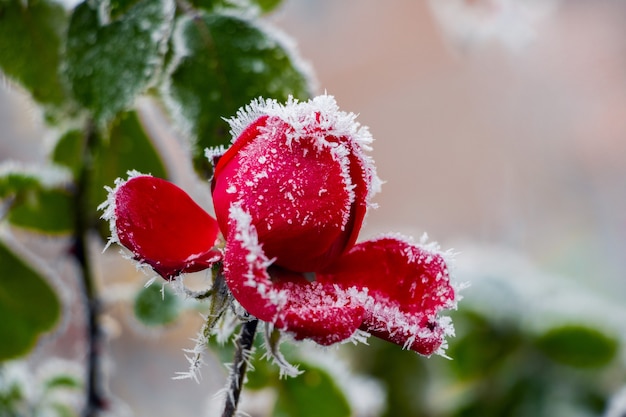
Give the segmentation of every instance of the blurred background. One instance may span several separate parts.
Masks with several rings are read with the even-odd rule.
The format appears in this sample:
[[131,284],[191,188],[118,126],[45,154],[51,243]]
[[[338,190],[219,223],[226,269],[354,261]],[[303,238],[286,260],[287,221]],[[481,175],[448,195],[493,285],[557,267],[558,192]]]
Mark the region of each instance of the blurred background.
[[[621,332],[619,313],[626,294],[626,3],[618,0],[518,1],[484,0],[381,1],[373,0],[285,0],[281,8],[266,19],[291,37],[316,74],[319,89],[335,96],[342,110],[358,113],[360,122],[369,127],[375,139],[373,155],[381,178],[386,182],[375,200],[381,207],[368,213],[361,239],[392,231],[419,237],[425,232],[444,247],[457,250],[457,281],[471,281],[490,274],[508,275],[517,291],[550,279],[587,290],[618,309],[606,317]],[[191,413],[205,406],[191,400],[221,386],[224,375],[209,372],[202,384],[168,381],[174,372],[187,367],[180,351],[198,324],[178,328],[149,347],[132,331],[110,343],[116,362],[112,388],[140,415],[171,415],[189,407]],[[40,140],[47,135],[36,111],[16,86],[0,85],[0,160],[42,161],[47,151]],[[164,388],[144,383],[159,380],[190,401],[146,401]],[[584,311],[597,304],[571,303],[564,307],[583,315],[597,315],[601,322],[603,312]],[[465,290],[469,303],[478,294],[480,283]],[[528,297],[543,293],[535,286]],[[554,286],[552,294],[560,293],[560,286]]]

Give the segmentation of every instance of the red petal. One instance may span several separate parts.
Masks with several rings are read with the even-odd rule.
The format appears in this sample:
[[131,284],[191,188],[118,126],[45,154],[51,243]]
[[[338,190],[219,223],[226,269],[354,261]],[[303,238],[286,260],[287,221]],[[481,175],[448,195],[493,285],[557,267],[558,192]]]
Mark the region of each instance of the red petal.
[[[347,339],[357,330],[363,319],[364,310],[356,301],[351,291],[338,289],[331,284],[325,285],[307,281],[302,275],[276,267],[270,266],[271,262],[265,255],[259,243],[254,226],[250,224],[251,217],[238,208],[233,208],[231,218],[232,234],[227,243],[224,262],[224,271],[227,284],[237,301],[251,314],[264,321],[274,324],[277,328],[290,332],[297,340],[308,338],[322,345],[329,345]],[[271,277],[268,271],[268,267],[272,272]]]
[[[263,129],[271,129],[272,134],[251,137],[245,146],[227,151],[218,164],[213,193],[214,204],[217,217],[223,231],[227,228],[224,217],[231,204],[236,203],[252,216],[261,241],[268,256],[276,259],[276,264],[291,270],[304,272],[313,270],[329,263],[343,251],[347,242],[345,235],[352,235],[352,229],[360,229],[361,219],[350,219],[351,205],[351,195],[344,182],[342,165],[330,147],[319,149],[311,138],[303,138],[288,145],[285,133],[289,128],[282,120],[269,118]],[[349,220],[351,229],[345,230]]]
[[165,180],[145,175],[132,177],[127,181],[118,184],[112,195],[114,211],[114,231],[120,243],[131,251],[139,261],[149,264],[164,278],[170,279],[183,272],[192,272],[208,268],[221,258],[220,253],[213,249],[219,232],[217,222],[188,196],[182,189]]
[[317,275],[317,280],[324,283],[334,283],[343,288],[354,287],[368,290],[369,299],[365,304],[366,316],[361,328],[379,337],[426,355],[430,355],[439,349],[444,341],[444,337],[453,332],[448,319],[436,316],[441,310],[455,307],[455,293],[450,283],[448,269],[443,255],[432,247],[419,246],[398,238],[383,238],[356,245],[336,263],[324,272]]
[[319,270],[330,264],[356,241],[371,195],[377,190],[378,181],[372,161],[363,153],[371,141],[370,133],[353,120],[356,116],[339,111],[333,97],[321,96],[307,102],[290,101],[284,106],[272,101],[256,101],[238,113],[238,118],[230,122],[234,134],[239,135],[229,150],[220,158],[215,170],[213,185],[213,199],[217,218],[223,233],[228,236],[228,216],[231,205],[237,204],[251,215],[267,257],[275,258],[275,264],[293,271],[304,272]]

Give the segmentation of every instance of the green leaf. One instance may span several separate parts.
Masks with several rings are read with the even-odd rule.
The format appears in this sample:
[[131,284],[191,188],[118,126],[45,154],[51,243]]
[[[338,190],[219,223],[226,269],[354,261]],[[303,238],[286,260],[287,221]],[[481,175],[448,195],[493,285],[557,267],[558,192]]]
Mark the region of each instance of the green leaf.
[[306,371],[296,378],[289,378],[280,380],[278,400],[273,415],[277,417],[346,417],[351,415],[350,405],[342,392],[337,386],[332,378],[326,371],[308,364],[303,364],[302,369]]
[[[94,215],[98,215],[97,208],[107,197],[105,186],[113,186],[115,179],[122,177],[126,177],[129,170],[133,170],[163,178],[167,177],[166,169],[156,149],[144,129],[136,112],[133,111],[119,114],[99,142],[99,148],[95,150],[93,162],[93,173],[89,189],[91,205],[91,211]],[[108,227],[105,222],[101,222],[104,228],[103,233],[108,236]],[[79,145],[65,144],[68,148],[74,149]],[[72,140],[79,139],[73,136]]]
[[[169,29],[172,22],[174,8],[172,0],[141,0],[133,2],[117,0],[113,5],[113,16],[102,17],[99,2],[85,1],[76,7],[70,21],[66,45],[67,67],[66,72],[73,94],[80,103],[92,111],[98,120],[108,120],[119,111],[130,105],[138,94],[142,93],[154,78],[163,61],[163,45],[169,33]],[[110,19],[110,22],[102,22],[100,17]]]
[[263,13],[267,13],[276,9],[282,2],[282,0],[253,0],[253,3],[256,3],[260,8]]
[[514,322],[508,321],[502,323],[494,320],[490,320],[481,314],[470,310],[455,313],[453,319],[460,334],[455,338],[450,340],[450,346],[447,353],[453,360],[449,362],[449,366],[460,379],[469,379],[477,377],[486,377],[502,366],[509,356],[522,346],[524,341],[518,325]]
[[76,376],[68,374],[57,374],[50,378],[45,381],[45,389],[50,390],[60,388],[79,389],[83,386],[81,382]]
[[178,297],[169,290],[167,286],[151,285],[140,290],[135,299],[134,306],[134,313],[141,323],[147,326],[160,326],[168,324],[172,322],[178,317],[180,310],[180,303]]
[[16,378],[12,378],[8,375],[11,371],[8,371],[6,366],[0,366],[0,415],[8,417],[19,417],[18,411],[25,398],[24,388]]
[[51,330],[57,322],[60,316],[61,308],[60,303],[54,291],[43,277],[24,260],[12,252],[4,242],[0,241],[0,269],[2,273],[0,277],[0,317],[4,318],[0,323],[0,361],[18,357],[25,354],[32,349],[41,333]]
[[310,96],[308,80],[298,66],[298,62],[276,38],[254,26],[251,22],[231,16],[201,13],[197,20],[183,17],[178,21],[174,36],[175,66],[171,72],[166,101],[173,113],[182,116],[186,128],[195,140],[194,160],[198,169],[207,169],[204,148],[229,144],[230,138],[228,124],[221,118],[234,116],[237,110],[259,96],[285,101],[289,95],[305,100]]
[[607,335],[598,330],[580,325],[567,325],[551,329],[539,337],[536,342],[539,349],[548,357],[558,363],[575,367],[584,368],[595,368],[604,366],[611,362],[617,354],[619,343],[617,339]]
[[50,408],[54,410],[55,415],[58,417],[77,417],[77,415],[75,411],[72,407],[67,404],[66,404],[59,402],[54,402],[50,404]]
[[74,215],[73,197],[70,193],[64,190],[54,189],[48,190],[42,189],[35,192],[31,192],[26,194],[19,204],[15,204],[9,213],[8,218],[9,222],[17,226],[40,232],[54,234],[61,234],[70,233],[73,229],[74,225],[73,221]]
[[51,155],[52,161],[58,164],[66,167],[70,169],[76,179],[82,167],[83,141],[83,133],[79,130],[70,130],[61,137],[56,144]]
[[[94,147],[91,173],[88,186],[89,200],[89,212],[92,217],[92,222],[96,221],[99,215],[97,208],[107,197],[105,186],[112,187],[116,179],[120,177],[126,177],[129,170],[135,170],[163,178],[167,178],[167,172],[159,154],[147,134],[136,112],[131,111],[118,114],[105,129],[101,129],[97,134],[97,142]],[[85,134],[79,130],[69,130],[59,139],[52,153],[52,159],[55,163],[68,167],[77,176],[82,168],[85,142]],[[106,222],[100,222],[99,228],[104,238],[109,236],[109,230]]]
[[249,0],[245,1],[239,0],[192,0],[191,3],[196,7],[211,12],[216,12],[230,10],[230,9],[235,10],[242,11],[245,13],[249,12],[255,8],[262,13],[268,13],[276,9],[282,2],[282,0]]
[[67,189],[69,184],[69,177],[66,172],[55,167],[36,167],[9,162],[2,166],[4,171],[0,176],[0,199],[4,199],[9,209],[7,217],[10,223],[14,225],[35,230],[40,232],[56,234],[70,232],[73,228],[73,208],[71,195]]
[[61,38],[67,24],[66,10],[56,2],[44,0],[32,0],[28,1],[14,0],[0,2],[0,67],[5,74],[21,83],[32,95],[34,99],[41,103],[57,106],[64,102],[65,98],[64,90],[59,75],[60,53]]

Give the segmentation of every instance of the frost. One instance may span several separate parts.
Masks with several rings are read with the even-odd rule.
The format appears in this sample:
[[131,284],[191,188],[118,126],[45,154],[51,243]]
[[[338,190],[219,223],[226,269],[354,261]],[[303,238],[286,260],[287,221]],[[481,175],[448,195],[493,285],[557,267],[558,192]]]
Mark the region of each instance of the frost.
[[0,181],[4,178],[9,178],[13,176],[27,178],[35,180],[41,186],[48,189],[54,188],[69,187],[73,181],[71,171],[67,168],[56,165],[48,165],[42,166],[39,164],[29,164],[18,161],[8,160],[0,163]]
[[15,411],[19,415],[32,415],[31,410],[38,410],[37,416],[50,415],[45,412],[56,408],[74,410],[79,409],[83,402],[83,370],[77,362],[52,357],[39,364],[36,369],[23,361],[13,361],[5,362],[0,373],[0,398],[6,401],[0,411],[7,412],[12,415],[11,411]]
[[264,279],[257,279],[254,271],[265,270],[275,261],[267,258],[259,242],[256,230],[252,224],[252,219],[250,215],[237,205],[231,206],[229,216],[235,222],[236,228],[233,235],[235,240],[239,241],[242,248],[246,250],[246,254],[245,259],[248,264],[248,271],[246,275],[246,285],[254,288],[258,291],[259,295],[279,308],[286,303],[286,295],[284,291],[277,291],[273,289],[271,283],[268,278]]
[[[97,207],[97,210],[104,211],[100,218],[109,222],[110,236],[103,250],[103,253],[113,242],[121,245],[120,243],[115,224],[116,224],[115,207],[116,207],[115,200],[118,190],[129,180],[133,178],[145,175],[135,170],[131,170],[127,172],[128,178],[125,180],[121,178],[116,178],[114,188],[106,186],[104,187],[108,192],[106,200]],[[143,268],[143,263],[139,265]]]
[[186,353],[185,357],[189,364],[189,367],[187,371],[177,372],[175,376],[171,378],[175,380],[191,379],[198,383],[200,382],[201,378],[200,370],[205,365],[204,356],[208,348],[209,336],[211,330],[208,323],[210,322],[209,317],[205,317],[205,323],[195,338],[191,339],[194,343],[194,347],[190,349],[182,349]]
[[[227,9],[222,10],[218,7],[221,11],[216,14],[200,14],[193,17],[183,16],[177,20],[173,33],[173,55],[166,71],[169,75],[162,84],[164,103],[173,116],[183,133],[190,137],[201,136],[206,128],[206,111],[227,111],[224,116],[235,110],[220,101],[225,92],[226,86],[208,86],[201,96],[190,91],[199,84],[179,82],[170,75],[175,75],[180,68],[191,69],[194,61],[204,61],[211,72],[227,63],[229,66],[228,71],[233,71],[248,81],[250,85],[247,91],[239,93],[234,101],[239,103],[247,101],[253,95],[261,93],[276,97],[286,97],[290,92],[302,90],[301,95],[308,95],[318,87],[310,65],[301,58],[295,43],[285,34],[251,15],[237,10]],[[236,42],[227,41],[217,46],[229,51],[233,59],[207,58],[204,48],[199,48],[196,27],[200,20],[209,26],[216,15],[219,19],[243,22],[255,35],[260,32],[260,36],[243,36]],[[289,81],[292,73],[297,74],[297,81]],[[234,89],[230,88],[229,95],[233,94]],[[203,29],[212,30],[208,27]]]
[[295,377],[301,374],[303,371],[299,370],[298,367],[293,365],[287,361],[280,350],[281,339],[282,339],[280,332],[275,332],[273,324],[269,323],[264,323],[264,346],[265,352],[262,359],[266,358],[279,367],[279,378],[288,377]]

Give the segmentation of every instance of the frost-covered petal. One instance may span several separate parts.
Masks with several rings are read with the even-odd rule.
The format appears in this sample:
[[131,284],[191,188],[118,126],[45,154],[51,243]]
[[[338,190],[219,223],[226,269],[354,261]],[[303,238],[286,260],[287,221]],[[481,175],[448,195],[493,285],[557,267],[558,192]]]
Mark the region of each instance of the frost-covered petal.
[[363,321],[365,311],[363,307],[358,301],[361,295],[357,291],[350,289],[343,289],[332,285],[315,282],[310,282],[301,275],[277,269],[275,276],[279,277],[275,284],[277,288],[287,294],[287,303],[280,311],[275,321],[275,326],[289,331],[298,339],[310,339],[324,346],[343,341],[351,337]]
[[366,313],[361,329],[374,335],[425,355],[443,352],[445,336],[454,334],[449,318],[437,316],[441,310],[455,308],[456,304],[455,292],[450,282],[446,254],[439,252],[435,245],[417,245],[403,238],[393,237],[385,237],[376,240],[368,241],[356,245],[336,263],[322,273],[318,273],[317,280],[323,283],[332,283],[343,288],[355,287],[363,290],[367,289],[368,297],[364,304]]
[[357,301],[358,295],[353,289],[342,289],[332,285],[310,282],[300,274],[274,266],[265,254],[259,242],[255,227],[251,223],[252,218],[239,207],[234,206],[231,210],[231,235],[227,242],[224,261],[224,274],[232,294],[247,311],[261,320],[272,323],[276,328],[290,332],[296,339],[310,339],[322,345],[329,345],[349,338],[362,323],[364,311],[362,305]]
[[148,264],[158,273],[165,278],[170,279],[183,272],[193,272],[208,268],[221,258],[221,253],[214,249],[219,230],[217,222],[188,196],[183,190],[168,181],[147,175],[135,175],[125,181],[118,179],[115,189],[110,190],[108,201],[104,204],[105,211],[104,218],[110,221],[112,238],[130,250],[138,261]]
[[217,218],[223,233],[228,236],[228,215],[230,206],[235,203],[250,214],[266,253],[276,264],[293,271],[304,272],[316,270],[329,264],[356,241],[370,198],[379,184],[373,165],[363,152],[371,140],[368,132],[354,121],[354,115],[339,112],[333,97],[321,96],[304,104],[293,100],[282,106],[273,101],[254,101],[252,105],[238,113],[238,118],[230,121],[237,139],[220,159],[216,167],[213,184],[213,198]]

